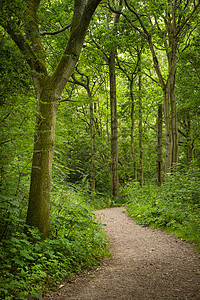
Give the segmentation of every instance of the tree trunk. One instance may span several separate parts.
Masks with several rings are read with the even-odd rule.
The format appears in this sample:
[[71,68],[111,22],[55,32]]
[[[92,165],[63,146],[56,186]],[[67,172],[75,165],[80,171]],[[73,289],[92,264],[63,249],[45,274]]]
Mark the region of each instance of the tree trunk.
[[135,151],[134,134],[135,123],[134,120],[134,109],[135,111],[134,105],[133,88],[133,78],[131,78],[130,83],[130,90],[131,106],[131,152],[133,163],[134,176],[134,180],[136,181],[138,180],[137,175],[137,167]]
[[163,154],[162,137],[162,108],[163,110],[162,104],[159,104],[157,116],[157,136],[158,140],[157,149],[157,169],[158,185],[161,186],[163,182]]
[[139,60],[138,66],[139,64],[138,71],[138,82],[139,100],[139,140],[140,158],[140,164],[139,168],[140,176],[140,183],[141,187],[142,187],[144,183],[144,179],[143,162],[143,135],[142,112],[142,84],[141,67],[141,55],[138,51],[138,62]]
[[149,46],[151,51],[154,64],[154,67],[158,76],[160,84],[162,88],[163,94],[163,102],[164,112],[165,132],[166,137],[165,144],[166,142],[165,167],[165,181],[169,181],[169,176],[171,173],[172,153],[172,135],[171,131],[170,110],[170,106],[169,108],[170,100],[170,95],[169,84],[165,84],[164,79],[161,73],[161,70],[159,65],[157,56],[155,52],[154,46],[150,36],[149,35],[148,40]]
[[95,192],[95,137],[94,120],[94,113],[93,104],[93,100],[91,95],[89,95],[90,105],[90,125],[91,143],[91,193],[94,194]]
[[178,167],[177,166],[178,160],[178,135],[177,118],[177,109],[175,95],[175,79],[174,79],[172,84],[171,91],[171,97],[170,95],[171,101],[171,116],[172,140],[172,164],[173,170],[175,170],[174,168]]
[[115,64],[115,50],[110,51],[109,64],[109,68],[110,88],[110,98],[111,118],[111,196],[118,197],[119,197],[119,187],[118,166],[118,134],[117,113],[117,108],[116,89],[116,85]]
[[168,36],[169,43],[168,41],[170,51],[168,52],[167,53],[169,72],[167,83],[167,87],[170,100],[171,108],[171,124],[172,146],[172,154],[171,163],[172,171],[175,171],[178,161],[178,136],[177,115],[176,101],[175,92],[176,70],[176,64],[177,60],[176,56],[177,50],[177,45],[178,41],[176,35],[177,30],[176,25],[174,19],[171,24],[169,24],[168,28],[167,26],[169,38]]
[[171,172],[172,153],[172,145],[171,126],[170,118],[169,103],[169,93],[165,91],[163,97],[164,95],[164,102],[163,100],[164,106],[164,111],[165,129],[165,134],[166,138],[165,142],[166,144],[165,151],[166,149],[165,160],[165,180],[166,182],[169,181],[170,176]]
[[41,98],[38,102],[34,143],[34,148],[32,164],[31,180],[29,196],[29,202],[26,221],[27,225],[39,227],[38,228],[41,233],[43,239],[48,236],[49,226],[50,195],[51,185],[53,153],[54,149],[56,117],[58,105],[53,94],[46,92],[44,87],[44,92],[41,96]]
[[[116,55],[116,45],[114,40],[113,38],[113,43],[112,47],[109,52],[109,57],[107,57],[107,60],[109,68],[110,93],[110,98],[111,120],[111,196],[115,197],[119,197],[119,187],[118,164],[118,131],[117,112],[117,108],[116,85],[115,63]],[[114,12],[113,21],[113,37],[116,37],[117,30],[117,26],[119,22],[119,19],[120,15],[115,13]],[[117,0],[116,3],[117,4],[120,9],[122,5],[122,0]]]
[[[109,103],[109,98],[107,92],[106,95],[106,127],[107,139],[107,143],[109,147],[110,145],[110,138],[109,123],[109,112],[110,108]],[[107,89],[107,86],[106,87]]]

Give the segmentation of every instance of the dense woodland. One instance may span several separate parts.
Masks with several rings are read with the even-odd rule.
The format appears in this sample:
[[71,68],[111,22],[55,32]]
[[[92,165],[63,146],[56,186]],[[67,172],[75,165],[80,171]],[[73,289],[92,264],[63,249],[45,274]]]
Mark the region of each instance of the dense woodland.
[[91,213],[93,209],[127,204],[127,212],[141,224],[161,227],[196,244],[200,245],[200,80],[200,0],[151,1],[119,0],[102,1],[98,0],[51,0],[0,0],[0,124],[1,128],[0,153],[0,188],[1,192],[0,213],[0,258],[2,262],[0,293],[2,299],[25,299],[31,296],[39,299],[43,290],[53,286],[62,279],[89,266],[98,264],[101,258],[109,255],[105,237]]

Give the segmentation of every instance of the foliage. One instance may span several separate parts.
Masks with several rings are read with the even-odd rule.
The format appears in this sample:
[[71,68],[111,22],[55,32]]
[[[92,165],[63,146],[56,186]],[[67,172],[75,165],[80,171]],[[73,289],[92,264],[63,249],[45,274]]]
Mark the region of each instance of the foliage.
[[[88,77],[94,103],[96,190],[92,195],[90,187],[91,175],[91,152],[90,109],[88,95],[83,87],[75,85],[71,80],[67,85],[59,106],[56,129],[56,141],[53,164],[50,229],[49,239],[41,241],[39,233],[28,227],[28,236],[24,233],[30,178],[36,105],[29,68],[23,56],[1,26],[0,31],[0,67],[1,71],[0,92],[0,123],[1,129],[0,156],[0,250],[1,270],[0,297],[7,299],[25,299],[30,296],[38,298],[45,289],[52,288],[56,283],[90,265],[98,264],[101,257],[108,254],[104,235],[101,231],[101,225],[95,222],[91,215],[92,210],[122,205],[128,200],[127,212],[141,224],[159,227],[199,245],[200,230],[199,226],[200,184],[199,172],[200,160],[200,133],[199,72],[200,68],[199,53],[199,24],[188,38],[188,45],[180,55],[177,65],[176,95],[178,112],[180,172],[171,178],[170,182],[159,188],[154,185],[156,181],[156,149],[157,143],[156,116],[158,104],[162,102],[162,91],[158,85],[150,53],[145,43],[142,55],[142,97],[144,180],[147,185],[141,189],[138,183],[132,181],[134,174],[133,158],[131,151],[131,118],[132,100],[130,96],[130,79],[133,75],[132,91],[134,106],[134,148],[138,174],[140,170],[139,117],[137,64],[137,49],[142,37],[130,26],[125,18],[121,18],[115,40],[118,54],[118,63],[116,68],[119,153],[119,170],[120,192],[124,197],[116,199],[110,197],[110,136],[109,79],[108,68],[104,59],[111,49],[113,36],[112,15],[102,2],[95,14],[74,76],[80,81]],[[39,27],[46,54],[46,62],[49,73],[53,72],[61,56],[70,32],[67,25],[71,22],[73,10],[73,1],[42,1],[38,11]],[[153,37],[157,46],[156,50],[165,79],[167,75],[167,61],[160,46],[166,34],[160,16],[170,8],[166,1],[146,1],[145,7],[140,2],[135,4],[144,17],[145,26],[149,29],[148,20],[142,12],[144,8],[157,19],[157,30],[154,25]],[[17,23],[20,31],[24,29],[18,20],[24,17],[24,0],[12,1],[2,1],[0,17],[5,23],[8,18],[12,24]],[[195,163],[188,171],[184,168],[191,163],[189,159],[195,159]],[[60,30],[66,26],[66,29],[58,34],[49,34]],[[137,21],[133,20],[135,25],[139,26]],[[163,131],[163,147],[165,142]],[[97,46],[101,46],[101,52]]]
[[46,241],[41,241],[39,233],[34,229],[28,228],[27,234],[17,231],[10,235],[9,239],[5,239],[0,242],[1,276],[0,285],[0,295],[1,299],[26,299],[31,296],[36,299],[40,299],[42,292],[48,289],[52,288],[64,278],[70,278],[73,273],[77,273],[90,266],[94,266],[99,264],[101,258],[109,255],[105,236],[101,229],[101,224],[97,222],[88,210],[78,203],[82,197],[70,194],[77,203],[70,202],[68,198],[62,198],[59,202],[55,200],[53,204],[51,216],[50,237]]
[[146,226],[154,226],[158,228],[162,228],[171,233],[173,233],[183,239],[187,240],[200,246],[200,177],[199,168],[193,167],[184,173],[178,173],[172,177],[170,182],[165,184],[160,188],[156,186],[148,185],[141,188],[135,183],[130,183],[125,189],[129,199],[127,206],[128,215],[137,220],[138,223]]

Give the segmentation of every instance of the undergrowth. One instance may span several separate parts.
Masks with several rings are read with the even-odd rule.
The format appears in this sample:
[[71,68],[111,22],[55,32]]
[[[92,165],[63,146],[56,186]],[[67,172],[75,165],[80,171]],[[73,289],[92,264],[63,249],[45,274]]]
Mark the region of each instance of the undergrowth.
[[170,183],[165,183],[161,188],[151,185],[147,185],[141,188],[138,183],[131,183],[125,187],[125,191],[129,199],[127,206],[127,211],[130,216],[137,220],[138,224],[152,227],[161,228],[170,233],[174,234],[178,237],[191,242],[197,245],[200,250],[200,173],[198,168],[192,168],[183,174],[179,173],[171,177]]
[[[17,230],[12,226],[12,222],[8,223],[10,214],[1,211],[1,215],[6,223],[3,226],[3,219],[1,224],[4,231],[0,244],[0,259],[1,263],[0,268],[1,277],[0,282],[0,299],[4,299],[9,300],[14,299],[18,300],[23,299],[40,299],[43,292],[52,288],[64,278],[69,278],[83,269],[93,266],[99,265],[100,261],[103,257],[109,256],[105,234],[101,230],[102,224],[96,221],[91,212],[92,209],[80,195],[72,191],[62,192],[62,196],[58,193],[53,195],[54,199],[52,202],[51,211],[50,235],[48,239],[42,242],[39,232],[34,229],[28,228],[28,234],[24,234],[24,220],[19,218],[19,214],[13,224],[19,221],[19,226],[17,226]],[[6,224],[10,227],[5,231]]]

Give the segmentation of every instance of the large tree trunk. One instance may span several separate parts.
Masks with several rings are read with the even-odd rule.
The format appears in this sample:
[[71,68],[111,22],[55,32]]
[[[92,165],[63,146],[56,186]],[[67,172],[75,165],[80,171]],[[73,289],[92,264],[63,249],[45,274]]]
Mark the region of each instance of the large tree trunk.
[[34,148],[32,164],[31,180],[29,198],[29,204],[27,213],[26,224],[32,226],[37,226],[44,239],[48,235],[49,227],[50,192],[51,188],[52,169],[53,153],[54,149],[56,117],[58,105],[53,94],[45,93],[41,95],[41,98],[38,102],[34,143]]
[[110,52],[109,63],[109,67],[110,87],[110,98],[111,118],[111,196],[119,197],[119,187],[118,166],[118,134],[117,113],[117,108],[116,89],[116,85],[115,64],[115,50],[114,50]]
[[163,154],[162,137],[162,111],[163,109],[162,104],[159,104],[157,115],[157,150],[157,171],[158,185],[161,186],[163,182]]

